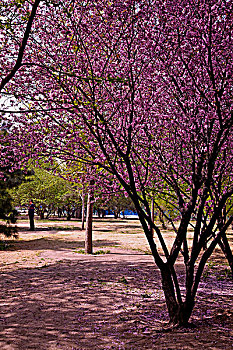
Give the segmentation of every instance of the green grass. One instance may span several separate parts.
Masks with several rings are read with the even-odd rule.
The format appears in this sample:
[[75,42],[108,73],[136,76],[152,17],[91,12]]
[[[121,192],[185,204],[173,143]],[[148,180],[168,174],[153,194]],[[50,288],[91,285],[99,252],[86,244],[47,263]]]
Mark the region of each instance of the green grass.
[[128,284],[128,282],[126,278],[124,277],[126,276],[123,276],[118,279],[118,283]]
[[12,245],[2,240],[0,240],[0,251],[5,251],[9,249],[10,249],[10,248]]
[[108,254],[110,253],[110,250],[105,251],[103,250],[99,250],[95,252],[94,251],[94,255]]
[[[110,252],[110,250],[105,251],[103,250],[99,250],[95,252],[91,255],[96,255],[109,254]],[[80,250],[76,250],[73,252],[80,254],[86,254],[84,249],[78,249]]]

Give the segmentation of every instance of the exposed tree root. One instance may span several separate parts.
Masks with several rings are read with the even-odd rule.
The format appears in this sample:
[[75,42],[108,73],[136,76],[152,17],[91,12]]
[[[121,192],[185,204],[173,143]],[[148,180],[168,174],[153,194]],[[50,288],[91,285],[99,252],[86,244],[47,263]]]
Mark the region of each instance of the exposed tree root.
[[166,333],[171,332],[175,330],[180,330],[184,329],[185,330],[189,329],[193,329],[197,327],[194,323],[189,322],[185,324],[181,324],[172,322],[170,322],[159,330],[161,331],[159,332]]

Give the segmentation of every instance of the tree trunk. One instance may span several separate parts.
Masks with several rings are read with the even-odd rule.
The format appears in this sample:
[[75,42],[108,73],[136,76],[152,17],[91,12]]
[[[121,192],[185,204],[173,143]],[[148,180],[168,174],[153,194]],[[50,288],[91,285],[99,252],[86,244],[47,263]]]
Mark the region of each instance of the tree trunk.
[[161,271],[162,281],[162,287],[164,292],[165,298],[170,320],[168,326],[171,327],[183,326],[187,326],[190,317],[194,306],[194,300],[189,293],[189,298],[184,302],[178,301],[176,296],[173,282],[172,275],[169,268],[166,263],[165,266]]
[[78,206],[75,213],[75,217],[78,219],[82,219],[82,208],[79,206]]
[[83,185],[82,192],[82,224],[81,229],[84,230],[85,220],[85,196],[84,187]]
[[159,214],[159,219],[162,225],[163,230],[164,229],[167,229],[163,216],[163,214],[161,211]]
[[189,322],[188,322],[192,312],[194,304],[187,305],[185,302],[183,305],[178,305],[176,309],[174,311],[171,317],[170,318],[169,326],[174,327],[187,327],[189,324]]
[[[151,202],[151,220],[153,224],[154,222],[154,200],[152,197]],[[154,237],[154,230],[152,226],[152,234]]]
[[[87,211],[86,224],[85,243],[85,253],[90,254],[94,253],[93,252],[92,245],[92,230],[93,212],[93,192],[92,188],[91,186],[89,190],[88,192]],[[93,183],[92,180],[90,183],[90,184],[92,187]]]
[[228,240],[226,236],[226,234],[225,233],[219,243],[219,245],[221,248],[225,256],[228,261],[230,269],[231,269],[232,277],[233,279],[233,257],[232,253]]

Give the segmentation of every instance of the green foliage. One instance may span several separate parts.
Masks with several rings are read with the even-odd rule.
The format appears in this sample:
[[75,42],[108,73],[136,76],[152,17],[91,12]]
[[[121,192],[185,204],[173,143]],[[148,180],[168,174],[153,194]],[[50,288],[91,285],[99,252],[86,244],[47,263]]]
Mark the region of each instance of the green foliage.
[[20,170],[13,171],[12,173],[9,168],[0,169],[3,174],[3,177],[0,181],[0,219],[6,222],[1,224],[0,225],[0,233],[7,237],[13,236],[17,238],[17,231],[16,227],[11,225],[16,223],[17,216],[17,212],[14,208],[13,199],[11,195],[11,191],[19,186],[22,182],[26,181],[27,177],[31,175],[31,173],[29,170],[26,174]]
[[105,199],[99,198],[94,205],[94,209],[98,210],[96,211],[103,210],[111,210],[114,214],[115,218],[118,218],[121,212],[124,212],[124,210],[130,210],[135,211],[135,207],[130,198],[126,197],[121,194],[115,193],[115,194],[110,197],[111,198]]
[[150,298],[152,294],[153,293],[145,291],[141,296],[143,297],[141,298]]
[[79,250],[75,250],[74,252],[78,254],[85,254],[85,250],[81,249]]
[[203,278],[206,279],[207,279],[208,277],[215,276],[218,281],[220,281],[233,278],[232,277],[232,273],[230,269],[228,268],[226,268],[222,269],[222,266],[213,261],[209,261],[203,274]]
[[128,282],[126,278],[124,277],[126,276],[123,276],[119,278],[118,281],[119,283],[128,284]]
[[220,272],[217,276],[217,280],[221,280],[230,279],[232,278],[232,273],[230,269],[226,268],[224,270],[220,271]]
[[53,175],[48,171],[44,169],[35,169],[35,173],[31,181],[23,184],[16,190],[12,191],[11,194],[14,200],[14,204],[17,206],[23,206],[27,205],[31,198],[33,200],[38,211],[38,214],[43,218],[45,212],[51,212],[59,207],[66,206],[70,206],[74,203],[80,202],[80,196],[75,185],[68,181],[58,176]]
[[10,248],[12,246],[7,243],[8,242],[3,241],[0,241],[0,251],[4,251]]
[[110,250],[105,251],[103,250],[99,250],[93,253],[95,254],[92,255],[98,255],[109,254],[110,252]]
[[[109,254],[110,252],[110,250],[105,251],[103,250],[97,250],[97,251],[92,254],[95,255],[100,255]],[[80,254],[86,254],[85,251],[86,250],[80,249],[79,250],[75,250],[74,252]]]

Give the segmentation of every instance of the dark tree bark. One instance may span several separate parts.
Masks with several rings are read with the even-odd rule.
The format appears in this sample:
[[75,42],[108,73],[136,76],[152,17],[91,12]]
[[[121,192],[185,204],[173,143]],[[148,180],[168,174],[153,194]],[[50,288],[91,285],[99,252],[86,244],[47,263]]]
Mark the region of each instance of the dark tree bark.
[[13,68],[6,77],[1,80],[0,87],[0,91],[4,88],[7,83],[15,76],[16,72],[20,69],[22,62],[23,57],[27,43],[31,30],[31,29],[33,22],[34,19],[36,15],[36,12],[41,0],[35,0],[35,1],[32,7],[31,13],[28,20],[21,45],[19,49],[18,56],[15,64]]
[[223,236],[220,242],[219,241],[219,246],[220,246],[225,256],[228,261],[229,266],[231,270],[232,276],[233,279],[233,257],[231,249],[227,238],[226,235],[223,235]]
[[82,224],[81,229],[84,230],[85,222],[85,196],[84,187],[83,185],[82,192]]
[[92,230],[93,212],[93,202],[94,198],[93,191],[92,187],[94,183],[92,179],[90,182],[90,187],[88,192],[87,211],[86,224],[85,243],[85,251],[87,254],[91,254],[93,253],[92,236]]

